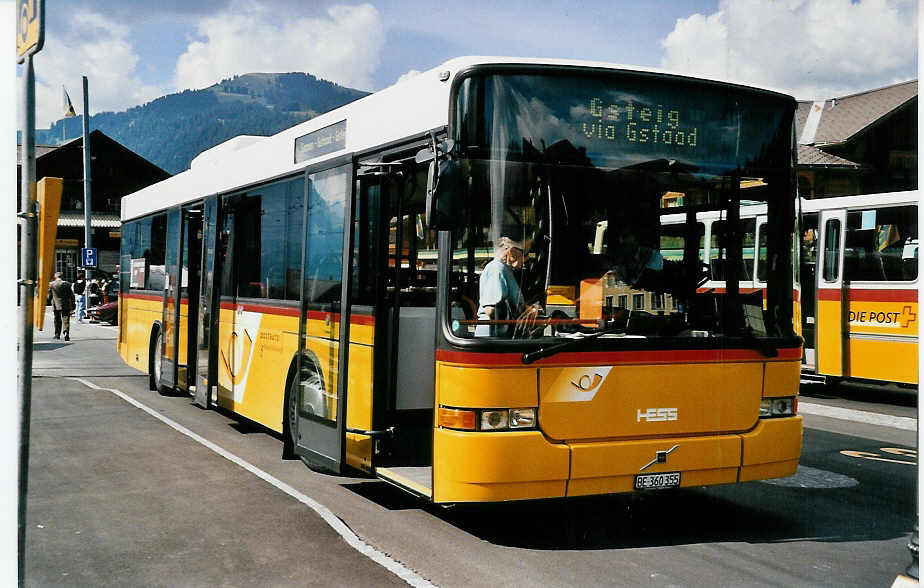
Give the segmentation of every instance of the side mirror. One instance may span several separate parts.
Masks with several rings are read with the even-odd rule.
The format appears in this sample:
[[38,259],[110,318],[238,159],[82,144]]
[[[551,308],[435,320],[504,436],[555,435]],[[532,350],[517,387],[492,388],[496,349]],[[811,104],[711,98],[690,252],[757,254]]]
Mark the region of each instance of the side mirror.
[[457,161],[450,159],[430,160],[428,175],[426,207],[426,223],[429,228],[437,230],[453,230],[457,221],[455,210],[455,205],[461,183],[461,166]]

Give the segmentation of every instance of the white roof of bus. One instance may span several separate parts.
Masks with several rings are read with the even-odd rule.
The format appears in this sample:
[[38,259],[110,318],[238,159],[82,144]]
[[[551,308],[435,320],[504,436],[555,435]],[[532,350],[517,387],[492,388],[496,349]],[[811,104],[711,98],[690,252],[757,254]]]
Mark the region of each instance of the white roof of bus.
[[801,204],[803,213],[817,212],[823,210],[844,209],[857,209],[892,205],[917,204],[919,196],[917,190],[837,197],[814,199],[802,199]]
[[[396,140],[420,135],[448,124],[450,82],[458,73],[476,65],[495,64],[554,65],[588,67],[678,75],[669,71],[591,61],[502,57],[460,57],[448,61],[430,70],[268,137],[233,138],[200,154],[192,161],[190,169],[124,197],[122,201],[121,217],[123,221],[211,195],[231,191],[263,181],[293,173],[310,165],[342,154],[361,151]],[[346,145],[343,150],[312,159],[294,163],[295,138],[347,119]],[[445,81],[440,80],[442,72],[448,72],[449,78]]]

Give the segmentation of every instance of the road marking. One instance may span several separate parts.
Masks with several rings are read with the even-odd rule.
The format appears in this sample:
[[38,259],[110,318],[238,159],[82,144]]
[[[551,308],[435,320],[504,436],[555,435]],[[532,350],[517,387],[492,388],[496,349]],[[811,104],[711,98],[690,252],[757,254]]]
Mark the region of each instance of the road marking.
[[171,427],[274,486],[312,509],[352,547],[411,585],[418,588],[436,588],[433,584],[395,560],[364,542],[339,518],[328,508],[282,481],[185,427],[124,393],[115,389],[100,387],[82,378],[70,378],[96,390],[111,392],[121,398]]
[[[877,461],[901,464],[916,465],[916,461],[908,461],[885,458],[878,454],[864,451],[844,450],[839,453],[846,456]],[[889,453],[903,455],[907,455],[910,457],[916,457],[916,452],[911,452],[910,454],[898,453],[900,451],[904,451],[891,448],[882,448],[879,450]]]
[[798,407],[799,413],[808,414],[883,426],[912,431],[917,431],[917,419],[909,417],[902,417],[830,406],[805,402],[800,399]]

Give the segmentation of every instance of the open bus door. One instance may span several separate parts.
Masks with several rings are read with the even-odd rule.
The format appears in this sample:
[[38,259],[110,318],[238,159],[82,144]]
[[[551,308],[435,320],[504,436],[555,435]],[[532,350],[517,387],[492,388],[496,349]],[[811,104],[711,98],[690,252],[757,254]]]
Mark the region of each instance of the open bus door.
[[201,232],[201,251],[199,297],[196,337],[195,338],[195,366],[196,374],[194,395],[194,403],[204,408],[210,408],[213,394],[217,392],[217,353],[218,301],[215,277],[219,275],[216,267],[219,257],[216,253],[218,243],[218,197],[212,197],[204,202],[202,209]]
[[201,204],[168,210],[165,271],[166,275],[160,344],[160,370],[157,384],[161,391],[169,391],[174,389],[189,390],[195,355],[192,343],[196,341],[197,321],[188,318],[197,314],[198,298],[202,216]]
[[155,365],[158,369],[155,375],[155,384],[160,392],[172,391],[176,387],[177,377],[177,338],[178,302],[179,287],[178,258],[182,236],[179,206],[168,210],[167,219],[165,258],[165,276],[161,328],[156,344],[158,356],[155,360]]
[[302,280],[296,379],[286,412],[295,437],[295,453],[311,466],[340,474],[345,464],[345,443],[350,322],[350,298],[353,224],[351,218],[353,167],[340,159],[320,169],[307,171],[305,186],[305,236],[302,260]]
[[816,271],[815,358],[817,373],[832,376],[841,376],[847,373],[846,366],[848,359],[845,349],[847,340],[847,325],[845,317],[847,309],[843,275],[846,210],[821,211],[819,218],[820,237],[818,243],[818,267]]
[[[348,455],[364,455],[361,439],[369,439],[375,450],[371,456],[371,469],[360,460],[357,466],[398,487],[428,500],[432,499],[433,477],[433,412],[435,392],[436,293],[438,249],[435,232],[424,228],[425,196],[427,165],[402,167],[402,173],[368,174],[360,178],[354,213],[357,265],[354,275],[362,305],[354,306],[353,315],[355,351],[351,351],[351,404],[360,405],[364,392],[372,391],[370,401],[373,430],[364,435],[357,430],[366,426],[359,415],[351,414],[348,440],[352,442]],[[371,364],[373,368],[368,381],[362,379],[363,367]],[[363,325],[364,313],[375,319],[370,326]],[[363,351],[372,351],[371,360],[363,361]],[[375,341],[372,348],[361,345],[365,342]]]

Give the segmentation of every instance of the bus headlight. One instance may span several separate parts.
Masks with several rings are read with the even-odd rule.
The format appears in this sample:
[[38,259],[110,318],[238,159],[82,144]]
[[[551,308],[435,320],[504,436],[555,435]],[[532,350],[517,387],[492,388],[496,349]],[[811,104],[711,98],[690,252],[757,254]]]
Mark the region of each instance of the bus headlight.
[[781,397],[777,398],[766,398],[761,400],[759,418],[774,418],[795,416],[797,408],[797,402],[795,397]]
[[440,406],[438,414],[438,425],[442,427],[461,430],[493,431],[534,429],[537,425],[537,411],[536,407],[506,409],[466,409]]
[[508,410],[484,410],[481,412],[480,425],[480,430],[486,431],[506,429],[508,426]]
[[508,429],[531,429],[536,427],[536,408],[517,408],[515,409],[485,409],[480,412],[480,431],[492,431]]
[[515,429],[536,428],[536,408],[520,408],[510,410],[509,420],[510,428]]

